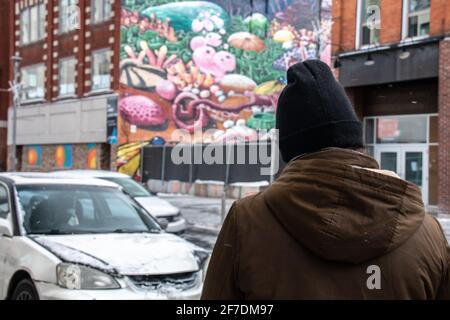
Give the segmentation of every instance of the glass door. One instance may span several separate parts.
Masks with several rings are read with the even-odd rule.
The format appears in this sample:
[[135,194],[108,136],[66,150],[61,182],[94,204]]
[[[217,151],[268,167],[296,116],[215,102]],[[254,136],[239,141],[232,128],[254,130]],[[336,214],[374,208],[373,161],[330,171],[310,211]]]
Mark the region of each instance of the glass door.
[[428,205],[428,154],[426,145],[380,145],[375,147],[375,157],[379,163],[381,169],[395,172],[399,176],[403,179],[416,184],[421,190],[424,203]]

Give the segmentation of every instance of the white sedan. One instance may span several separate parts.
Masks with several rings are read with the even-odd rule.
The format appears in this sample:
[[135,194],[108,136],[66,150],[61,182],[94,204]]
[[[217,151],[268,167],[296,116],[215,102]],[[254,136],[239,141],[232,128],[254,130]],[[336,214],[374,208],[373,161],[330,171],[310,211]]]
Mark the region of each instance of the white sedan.
[[199,298],[209,256],[208,252],[174,235],[165,233],[147,212],[131,198],[124,194],[116,184],[97,179],[76,179],[58,178],[43,174],[0,174],[0,298],[25,300],[36,299],[194,299]]
[[124,191],[132,197],[138,202],[151,214],[161,222],[167,225],[166,231],[173,233],[182,233],[186,228],[186,221],[181,214],[179,209],[174,206],[167,201],[151,194],[148,190],[134,180],[130,176],[117,172],[98,170],[69,170],[65,171],[52,172],[53,175],[66,176],[92,177],[110,181],[116,183],[122,187]]

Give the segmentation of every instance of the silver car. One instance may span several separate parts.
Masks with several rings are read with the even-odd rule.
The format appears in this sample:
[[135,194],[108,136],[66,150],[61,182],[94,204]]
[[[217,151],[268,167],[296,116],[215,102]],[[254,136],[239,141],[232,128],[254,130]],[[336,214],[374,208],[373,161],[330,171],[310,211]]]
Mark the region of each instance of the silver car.
[[180,212],[179,208],[175,207],[167,201],[151,194],[148,190],[134,180],[130,176],[117,172],[98,170],[69,170],[53,172],[52,174],[60,176],[81,176],[97,178],[110,181],[116,183],[121,186],[126,193],[132,197],[151,214],[161,222],[167,224],[166,231],[173,233],[182,233],[186,228],[186,221]]
[[97,179],[78,179],[58,178],[43,174],[0,174],[0,299],[36,299],[194,299],[199,298],[209,255],[206,251],[174,235],[165,233],[151,216],[144,211],[136,202],[122,192],[117,184]]

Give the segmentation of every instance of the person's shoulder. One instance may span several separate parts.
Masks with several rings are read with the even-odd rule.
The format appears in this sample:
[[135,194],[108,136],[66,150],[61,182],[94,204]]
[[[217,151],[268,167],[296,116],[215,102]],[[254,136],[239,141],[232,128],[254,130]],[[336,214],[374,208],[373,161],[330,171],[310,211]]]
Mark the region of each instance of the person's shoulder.
[[415,235],[420,242],[425,246],[430,247],[431,245],[433,253],[441,256],[445,260],[449,259],[448,254],[448,242],[446,238],[445,233],[438,219],[430,214],[426,213],[421,227]]
[[264,192],[260,192],[255,194],[249,195],[235,201],[233,205],[233,210],[239,220],[251,220],[257,217],[260,217],[262,212],[266,210],[266,207],[264,199]]

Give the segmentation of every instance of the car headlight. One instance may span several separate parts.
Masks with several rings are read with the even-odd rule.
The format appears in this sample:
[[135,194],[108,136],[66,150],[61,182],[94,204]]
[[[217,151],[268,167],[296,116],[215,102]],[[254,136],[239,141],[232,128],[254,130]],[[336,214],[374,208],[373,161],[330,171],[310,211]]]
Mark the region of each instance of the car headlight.
[[193,253],[196,258],[199,268],[202,273],[202,281],[204,281],[206,276],[207,271],[210,259],[210,255],[208,252],[196,250]]
[[116,289],[120,288],[120,286],[115,279],[111,276],[100,271],[87,267],[79,265],[64,263],[60,263],[57,267],[57,281],[59,286],[69,289],[75,290],[112,289]]

